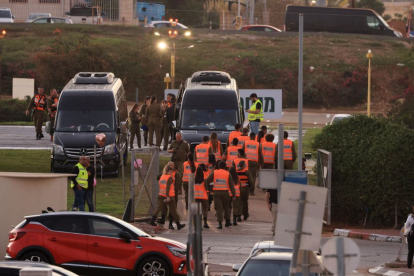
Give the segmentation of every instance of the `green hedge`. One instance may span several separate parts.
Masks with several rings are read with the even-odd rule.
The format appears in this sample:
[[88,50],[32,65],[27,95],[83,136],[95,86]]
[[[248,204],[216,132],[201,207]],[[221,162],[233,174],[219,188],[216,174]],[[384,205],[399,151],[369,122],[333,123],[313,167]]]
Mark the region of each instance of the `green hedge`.
[[25,113],[26,109],[30,100],[29,96],[27,100],[10,99],[12,100],[6,99],[8,100],[0,100],[0,122],[21,121],[29,121],[31,120],[31,116],[26,116]]
[[[414,172],[413,168],[414,154],[414,130],[409,129],[404,126],[395,124],[384,118],[369,118],[365,116],[356,116],[324,128],[320,134],[316,136],[312,146],[332,152],[332,217],[334,221],[362,226],[368,208],[368,219],[367,224],[371,226],[400,226],[410,212],[414,201]],[[397,222],[395,221],[397,209]]]

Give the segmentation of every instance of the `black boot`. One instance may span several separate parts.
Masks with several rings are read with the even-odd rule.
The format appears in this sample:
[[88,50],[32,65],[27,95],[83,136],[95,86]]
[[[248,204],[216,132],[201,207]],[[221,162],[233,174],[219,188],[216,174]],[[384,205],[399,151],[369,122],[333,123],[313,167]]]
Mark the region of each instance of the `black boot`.
[[222,229],[222,222],[219,222],[219,226],[218,224],[217,229]]
[[237,222],[242,222],[241,216],[237,216]]
[[147,146],[147,138],[144,138],[144,146]]
[[165,223],[165,217],[167,216],[163,215],[162,215],[161,219],[159,219],[158,218],[157,223],[164,225]]
[[170,221],[169,223],[169,227],[167,227],[171,230],[174,230],[175,229],[173,225],[173,221]]
[[204,224],[203,228],[208,228],[206,229],[210,228],[208,224],[207,223],[207,219],[204,219]]
[[245,215],[244,218],[244,220],[247,220],[249,216],[250,215]]
[[37,140],[41,139],[39,138],[40,136],[37,132],[36,136],[36,140]]
[[155,224],[156,217],[154,216],[152,216],[152,217],[148,224],[153,226],[157,226],[156,222]]
[[180,222],[176,222],[177,228],[177,230],[180,230],[185,227],[185,224],[180,224]]
[[226,219],[225,227],[228,227],[232,225],[231,221],[229,220],[231,219]]
[[237,226],[237,216],[233,216],[233,225],[236,226]]

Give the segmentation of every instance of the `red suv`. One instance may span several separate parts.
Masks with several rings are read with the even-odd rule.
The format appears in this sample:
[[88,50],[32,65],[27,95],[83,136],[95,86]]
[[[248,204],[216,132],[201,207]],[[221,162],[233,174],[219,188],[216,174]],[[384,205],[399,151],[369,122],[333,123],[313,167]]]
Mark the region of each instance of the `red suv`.
[[26,260],[42,262],[58,265],[81,275],[175,275],[186,275],[186,245],[169,239],[153,237],[123,221],[105,214],[81,212],[56,212],[33,216],[29,216],[9,233],[9,242],[7,249],[6,260]]

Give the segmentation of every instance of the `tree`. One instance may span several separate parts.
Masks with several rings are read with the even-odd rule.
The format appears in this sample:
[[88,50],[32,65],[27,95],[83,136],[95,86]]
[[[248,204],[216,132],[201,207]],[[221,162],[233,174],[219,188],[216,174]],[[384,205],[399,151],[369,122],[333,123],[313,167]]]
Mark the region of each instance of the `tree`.
[[365,8],[372,9],[378,13],[380,15],[382,15],[385,10],[385,6],[384,6],[383,2],[382,2],[378,0],[361,0],[357,3],[356,7],[359,8]]

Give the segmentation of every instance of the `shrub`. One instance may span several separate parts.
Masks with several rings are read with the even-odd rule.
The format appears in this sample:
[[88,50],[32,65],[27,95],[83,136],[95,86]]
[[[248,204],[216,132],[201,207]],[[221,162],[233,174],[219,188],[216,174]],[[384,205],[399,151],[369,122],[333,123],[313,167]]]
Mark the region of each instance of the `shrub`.
[[0,103],[0,122],[21,121],[29,121],[31,120],[30,116],[26,116],[25,113],[26,109],[30,100],[30,96],[26,101],[22,100],[15,99],[7,100],[1,100]]
[[369,215],[368,224],[372,226],[396,226],[395,215],[397,210],[398,221],[402,222],[410,212],[414,191],[411,186],[414,181],[414,173],[412,169],[414,158],[414,146],[411,142],[414,138],[414,131],[403,126],[395,124],[388,119],[382,118],[369,118],[365,116],[357,116],[323,128],[320,134],[316,136],[312,146],[315,149],[320,148],[332,152],[332,220],[362,225],[365,217],[365,210],[369,209]]
[[391,20],[392,19],[391,15],[387,14],[386,13],[383,17],[384,20],[387,21]]

